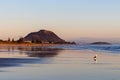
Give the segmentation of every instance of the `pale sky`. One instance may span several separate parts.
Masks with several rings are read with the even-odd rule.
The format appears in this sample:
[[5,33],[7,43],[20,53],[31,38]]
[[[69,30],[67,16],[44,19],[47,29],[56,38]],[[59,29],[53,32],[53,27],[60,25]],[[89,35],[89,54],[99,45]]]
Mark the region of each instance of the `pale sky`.
[[45,29],[53,31],[58,35],[64,39],[68,40],[77,39],[84,37],[99,38],[120,38],[120,0],[0,0],[0,39],[6,39],[9,37],[13,37],[16,39],[18,39],[18,37],[25,36],[30,32],[38,31],[41,29]]

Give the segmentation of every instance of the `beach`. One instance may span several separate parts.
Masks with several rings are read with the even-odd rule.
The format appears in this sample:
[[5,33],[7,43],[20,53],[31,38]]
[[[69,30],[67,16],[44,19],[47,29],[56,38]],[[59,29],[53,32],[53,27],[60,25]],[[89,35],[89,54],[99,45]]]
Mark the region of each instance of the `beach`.
[[0,0],[0,80],[120,80],[120,9],[119,11],[120,5],[120,0]]
[[[3,80],[10,80],[8,79],[17,80],[119,80],[120,78],[120,56],[119,54],[109,53],[101,51],[85,50],[84,49],[80,50],[70,49],[66,49],[65,47],[71,47],[69,46],[64,45],[64,47],[65,49],[59,47],[63,47],[63,45],[61,46],[53,46],[57,48],[49,47],[50,48],[46,47],[42,48],[37,46],[38,47],[32,47],[28,49],[28,47],[24,48],[26,47],[21,48],[15,47],[13,50],[12,47],[6,48],[1,48],[0,51],[1,51],[0,54],[1,58],[0,59],[0,79]],[[97,53],[97,64],[93,59],[93,58]]]

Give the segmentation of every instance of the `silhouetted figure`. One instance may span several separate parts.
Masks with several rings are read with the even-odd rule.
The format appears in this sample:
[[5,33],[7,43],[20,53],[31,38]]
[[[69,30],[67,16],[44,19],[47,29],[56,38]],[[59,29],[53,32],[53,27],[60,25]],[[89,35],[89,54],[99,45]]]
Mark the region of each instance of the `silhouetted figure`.
[[97,64],[97,56],[96,54],[93,58],[93,59]]

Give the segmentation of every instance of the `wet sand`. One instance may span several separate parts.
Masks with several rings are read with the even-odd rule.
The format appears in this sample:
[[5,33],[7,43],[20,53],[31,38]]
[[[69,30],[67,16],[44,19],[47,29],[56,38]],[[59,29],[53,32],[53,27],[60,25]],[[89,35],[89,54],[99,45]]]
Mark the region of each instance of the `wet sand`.
[[[0,80],[41,80],[119,80],[120,78],[120,55],[116,54],[107,53],[99,52],[88,50],[72,50],[54,49],[42,49],[37,47],[37,49],[32,48],[28,49],[24,49],[14,48],[14,50],[13,51],[10,47],[9,52],[8,49],[0,49],[4,52],[0,52],[0,57],[1,55],[0,62]],[[97,54],[98,55],[97,59],[97,63],[93,60],[93,56]],[[8,56],[11,55],[11,57]],[[5,56],[4,57],[4,58],[1,57]],[[2,55],[5,54],[7,55]]]

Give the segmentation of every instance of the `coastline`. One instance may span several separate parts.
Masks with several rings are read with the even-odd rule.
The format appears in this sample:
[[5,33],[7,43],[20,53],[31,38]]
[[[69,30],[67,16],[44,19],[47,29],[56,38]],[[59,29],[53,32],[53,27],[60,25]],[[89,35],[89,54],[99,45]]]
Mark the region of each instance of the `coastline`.
[[41,44],[29,43],[19,43],[21,44],[15,43],[0,43],[0,47],[17,47],[21,46],[22,47],[32,47],[39,46],[41,47],[46,46],[44,47],[50,46],[63,45],[74,45],[72,44]]
[[[25,79],[32,80],[42,80],[42,79],[46,80],[50,79],[49,80],[72,80],[75,78],[77,80],[102,80],[100,79],[107,80],[111,80],[114,76],[116,80],[120,79],[118,74],[120,73],[119,69],[120,65],[119,59],[120,61],[120,57],[119,55],[115,55],[107,54],[104,52],[95,51],[89,50],[77,50],[69,49],[71,50],[65,49],[66,50],[42,49],[41,51],[37,51],[40,49],[38,47],[41,46],[46,46],[44,47],[51,46],[68,45],[69,47],[69,44],[42,44],[24,43],[19,44],[15,43],[1,43],[0,46],[1,51],[0,58],[1,56],[0,60],[1,64],[0,65],[2,71],[6,73],[5,74],[1,72],[0,79],[4,80],[8,80],[9,78],[19,80],[27,80]],[[97,62],[94,61],[93,58],[97,53]],[[34,48],[36,48],[37,49],[32,49],[32,46],[39,46]],[[1,45],[6,47],[2,47],[4,49],[1,49]],[[25,77],[29,75],[28,74],[33,76]],[[106,77],[101,77],[104,76]],[[22,45],[22,49],[21,47]],[[12,49],[13,47],[13,51]],[[31,72],[32,70],[32,74]]]
[[0,44],[0,47],[7,47],[5,46],[14,47],[20,46],[23,47],[31,47],[34,46],[32,47],[37,46],[50,46],[59,45],[57,44],[32,44],[34,43],[30,44],[27,44],[23,43],[19,44],[15,43],[7,43],[3,44]]

